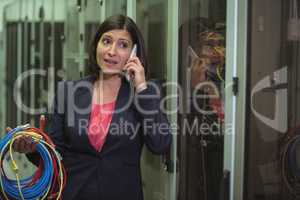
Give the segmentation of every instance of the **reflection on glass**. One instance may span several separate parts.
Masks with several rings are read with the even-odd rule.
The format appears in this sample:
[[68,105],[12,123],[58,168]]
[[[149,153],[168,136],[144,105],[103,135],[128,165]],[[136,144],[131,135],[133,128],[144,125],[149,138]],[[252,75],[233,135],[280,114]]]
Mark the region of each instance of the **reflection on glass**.
[[226,0],[216,0],[212,1],[200,0],[191,0],[187,2],[183,0],[180,9],[182,23],[179,32],[180,39],[179,44],[179,80],[181,87],[186,88],[183,91],[182,109],[178,116],[181,125],[180,130],[180,136],[178,140],[179,182],[179,199],[182,200],[186,199],[193,200],[199,199],[210,200],[220,199],[221,193],[223,170],[223,148],[224,116],[224,98],[225,76],[225,29]]
[[278,6],[268,6],[269,1],[264,0],[257,2],[253,1],[251,4],[251,20],[257,20],[258,23],[251,24],[250,47],[249,54],[250,66],[249,85],[249,97],[250,95],[248,109],[252,111],[247,114],[248,121],[246,149],[247,154],[246,157],[245,195],[246,199],[262,199],[267,200],[296,199],[300,198],[300,167],[299,156],[300,144],[299,135],[300,131],[299,78],[300,74],[299,65],[299,52],[300,30],[298,24],[299,1],[295,0],[282,1],[278,0],[272,1],[272,4]]
[[166,54],[167,36],[166,37],[167,29],[167,1],[163,0],[151,1],[143,0],[139,0],[141,1],[137,1],[137,23],[141,30],[145,40],[146,46],[148,51],[149,71],[149,77],[153,77],[157,79],[165,79],[166,73],[166,63],[167,58]]
[[[137,0],[137,6],[136,21],[143,35],[145,40],[148,58],[149,71],[148,72],[148,77],[157,79],[164,82],[166,75],[166,64],[167,58],[166,53],[167,37],[166,33],[167,33],[167,0],[157,0],[153,1],[145,0]],[[168,173],[165,169],[161,157],[154,156],[146,150],[143,153],[141,164],[142,170],[143,183],[144,194],[145,200],[160,199],[170,199],[170,185],[168,177]]]

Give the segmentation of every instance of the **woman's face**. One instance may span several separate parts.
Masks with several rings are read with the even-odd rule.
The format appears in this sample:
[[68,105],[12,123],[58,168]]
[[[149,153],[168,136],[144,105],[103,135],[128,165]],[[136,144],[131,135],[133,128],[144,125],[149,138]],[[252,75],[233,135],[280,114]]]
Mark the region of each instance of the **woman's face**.
[[128,31],[120,29],[116,29],[104,33],[101,37],[97,45],[96,53],[97,63],[100,67],[102,71],[103,72],[109,74],[120,73],[127,61],[130,55],[133,44],[132,39]]

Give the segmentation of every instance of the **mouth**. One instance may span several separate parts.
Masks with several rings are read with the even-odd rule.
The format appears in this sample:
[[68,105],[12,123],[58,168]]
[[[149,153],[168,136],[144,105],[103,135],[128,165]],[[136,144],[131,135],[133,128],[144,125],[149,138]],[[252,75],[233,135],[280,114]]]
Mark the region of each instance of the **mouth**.
[[108,59],[104,58],[102,61],[104,62],[101,64],[105,64],[102,66],[105,66],[104,68],[102,67],[102,72],[106,73],[107,74],[120,74],[120,70],[118,66],[119,62],[116,60],[112,59]]
[[103,59],[105,63],[109,64],[110,65],[114,65],[118,64],[118,61],[111,59]]

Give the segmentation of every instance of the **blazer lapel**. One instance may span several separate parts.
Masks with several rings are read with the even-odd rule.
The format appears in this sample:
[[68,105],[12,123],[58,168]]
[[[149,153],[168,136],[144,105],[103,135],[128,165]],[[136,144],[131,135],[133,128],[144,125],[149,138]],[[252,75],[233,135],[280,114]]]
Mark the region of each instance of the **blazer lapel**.
[[[83,108],[84,112],[80,113],[76,112],[75,119],[77,130],[80,134],[82,136],[82,140],[79,141],[84,143],[80,144],[81,145],[83,149],[87,149],[90,152],[97,153],[97,152],[90,143],[88,136],[88,131],[87,133],[88,127],[88,123],[89,123],[92,104],[92,100],[93,84],[96,79],[96,77],[94,76],[90,76],[85,79],[81,81],[86,81],[86,83],[83,83],[84,87],[78,89],[78,92],[75,93],[75,105],[79,108]],[[83,127],[83,128],[79,126],[81,122],[85,122],[83,126],[87,126],[87,127]]]
[[[112,118],[104,144],[100,152],[95,149],[91,144],[88,137],[87,127],[81,132],[83,138],[83,144],[81,144],[83,148],[87,148],[89,152],[92,152],[98,155],[103,155],[107,153],[116,148],[118,148],[121,142],[121,138],[118,133],[112,132],[112,124],[121,128],[122,124],[120,124],[120,119],[125,116],[126,111],[130,105],[133,100],[132,100],[134,92],[130,85],[127,81],[123,78],[117,97],[115,107]],[[87,126],[89,122],[92,104],[92,94],[93,90],[92,86],[96,78],[94,77],[89,77],[82,81],[88,81],[87,87],[80,88],[78,92],[75,96],[75,103],[78,107],[82,108],[87,109],[85,113],[77,113],[75,121],[79,123],[79,120],[83,120],[87,122]]]
[[121,145],[122,141],[122,137],[115,131],[122,128],[121,120],[120,119],[125,117],[126,115],[126,111],[130,105],[133,100],[130,99],[130,97],[133,97],[134,92],[128,83],[125,79],[122,79],[122,83],[118,93],[117,100],[116,98],[115,110],[113,113],[112,119],[109,128],[107,136],[103,146],[101,152],[100,152],[102,156],[107,153],[117,148]]

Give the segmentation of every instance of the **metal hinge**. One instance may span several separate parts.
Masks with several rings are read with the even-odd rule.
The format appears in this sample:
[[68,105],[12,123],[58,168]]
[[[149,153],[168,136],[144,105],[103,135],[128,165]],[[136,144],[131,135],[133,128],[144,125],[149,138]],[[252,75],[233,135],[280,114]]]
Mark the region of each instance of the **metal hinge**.
[[173,160],[167,160],[166,162],[165,160],[164,167],[165,171],[170,172],[168,173],[173,173],[174,171],[175,164]]
[[236,96],[238,92],[239,88],[239,78],[237,77],[233,77],[232,82],[233,80],[233,84],[232,89],[234,95]]

